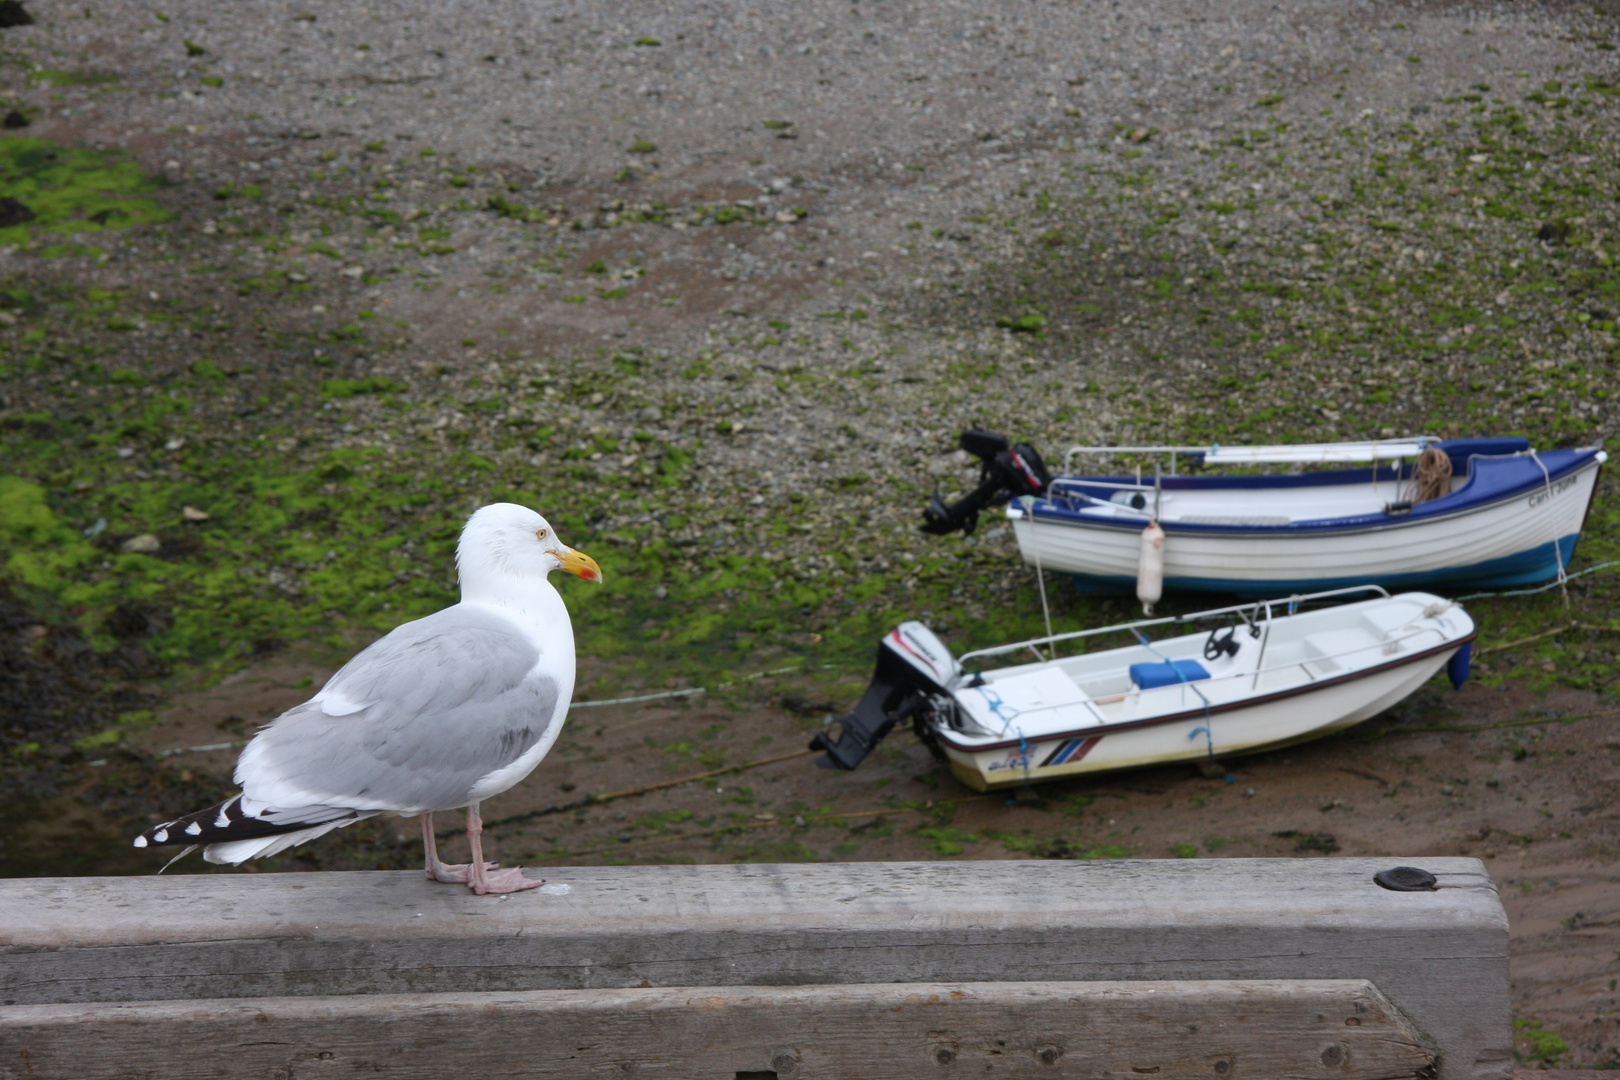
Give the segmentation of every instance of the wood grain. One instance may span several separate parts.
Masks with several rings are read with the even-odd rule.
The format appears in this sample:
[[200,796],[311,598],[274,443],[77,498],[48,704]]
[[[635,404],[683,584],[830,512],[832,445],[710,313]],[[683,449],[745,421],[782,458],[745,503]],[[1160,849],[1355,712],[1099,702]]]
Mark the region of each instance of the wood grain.
[[0,1076],[49,1080],[244,1078],[378,1077],[394,1080],[500,1076],[505,1080],[597,1076],[730,1080],[751,1073],[773,1073],[781,1080],[893,1080],[948,1077],[1044,1078],[1153,1076],[1156,1080],[1384,1080],[1425,1075],[1436,1055],[1417,1032],[1371,984],[1361,980],[879,984],[766,988],[669,988],[465,994],[240,999],[202,1003],[169,1002],[15,1007],[0,1010]]
[[[1262,979],[1367,979],[1440,1047],[1440,1080],[1507,1080],[1511,1073],[1506,920],[1494,887],[1477,859],[1407,857],[1386,859],[1230,860],[700,866],[567,868],[547,874],[567,895],[528,893],[502,900],[428,882],[419,873],[229,874],[181,877],[0,880],[0,1005],[368,994],[506,992],[653,986],[806,986],[849,983]],[[1392,893],[1373,885],[1373,873],[1396,864],[1422,865],[1440,876],[1438,892]]]

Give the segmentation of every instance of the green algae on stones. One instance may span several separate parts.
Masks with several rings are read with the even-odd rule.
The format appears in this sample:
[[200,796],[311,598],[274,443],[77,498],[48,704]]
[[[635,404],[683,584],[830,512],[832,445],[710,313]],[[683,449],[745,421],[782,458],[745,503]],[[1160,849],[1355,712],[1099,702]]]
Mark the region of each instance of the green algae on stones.
[[17,137],[0,140],[0,181],[10,197],[28,209],[32,217],[0,229],[0,244],[24,245],[46,236],[67,237],[166,221],[173,215],[149,195],[167,186],[164,180],[148,176],[135,164],[106,152],[61,146],[43,138]]

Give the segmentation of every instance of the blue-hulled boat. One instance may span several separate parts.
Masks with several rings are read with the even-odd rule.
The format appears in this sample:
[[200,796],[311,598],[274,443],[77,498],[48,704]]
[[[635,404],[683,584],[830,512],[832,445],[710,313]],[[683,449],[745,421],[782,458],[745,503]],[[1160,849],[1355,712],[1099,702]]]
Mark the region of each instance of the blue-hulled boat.
[[1066,457],[1065,470],[1082,454],[1152,451],[1209,466],[1369,462],[1369,467],[1258,475],[1058,476],[1040,496],[1021,496],[1006,508],[1026,563],[1074,575],[1077,586],[1094,591],[1128,592],[1137,584],[1145,528],[1154,520],[1163,531],[1163,588],[1266,596],[1375,583],[1388,588],[1502,589],[1555,580],[1571,561],[1607,454],[1600,448],[1536,450],[1523,438],[1419,439],[1287,447],[1178,447],[1076,448]]

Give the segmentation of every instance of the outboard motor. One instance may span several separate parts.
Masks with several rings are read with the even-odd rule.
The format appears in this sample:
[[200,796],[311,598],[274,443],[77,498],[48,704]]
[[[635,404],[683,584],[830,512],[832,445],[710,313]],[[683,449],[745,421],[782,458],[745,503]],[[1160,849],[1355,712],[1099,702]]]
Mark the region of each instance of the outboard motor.
[[837,719],[841,731],[836,741],[826,732],[818,733],[811,742],[809,749],[826,751],[817,761],[818,767],[854,770],[898,722],[925,710],[932,695],[944,695],[961,670],[947,647],[922,622],[907,621],[888,634],[879,645],[873,681],[853,712]]
[[1002,435],[970,428],[959,436],[961,449],[981,459],[980,483],[975,490],[948,507],[936,492],[925,511],[922,530],[935,535],[945,535],[958,530],[969,536],[975,531],[979,515],[983,510],[1023,495],[1044,495],[1051,480],[1050,473],[1038,452],[1028,443],[1012,444]]

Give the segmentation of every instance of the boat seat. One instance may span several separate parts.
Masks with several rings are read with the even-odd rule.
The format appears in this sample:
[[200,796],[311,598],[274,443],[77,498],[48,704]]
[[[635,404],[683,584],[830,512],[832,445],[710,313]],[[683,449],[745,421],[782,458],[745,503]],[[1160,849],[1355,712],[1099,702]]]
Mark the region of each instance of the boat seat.
[[1381,644],[1382,639],[1361,626],[1352,626],[1309,635],[1303,638],[1308,668],[1316,675],[1330,674],[1344,669],[1344,657],[1349,654]]
[[1362,613],[1361,622],[1379,638],[1384,639],[1410,627],[1413,622],[1421,616],[1423,604],[1391,603],[1368,609]]
[[1083,707],[1088,696],[1068,674],[1058,667],[1043,666],[1022,674],[987,680],[982,685],[965,687],[955,695],[973,720],[988,731],[1004,733],[1010,724],[1053,724],[1052,715],[1058,712],[1068,717],[1067,724],[1094,722]]
[[1131,681],[1139,688],[1144,690],[1210,679],[1209,673],[1197,660],[1183,660],[1152,663],[1147,662],[1131,664],[1129,669]]

